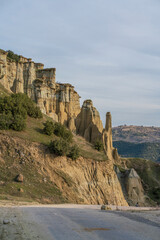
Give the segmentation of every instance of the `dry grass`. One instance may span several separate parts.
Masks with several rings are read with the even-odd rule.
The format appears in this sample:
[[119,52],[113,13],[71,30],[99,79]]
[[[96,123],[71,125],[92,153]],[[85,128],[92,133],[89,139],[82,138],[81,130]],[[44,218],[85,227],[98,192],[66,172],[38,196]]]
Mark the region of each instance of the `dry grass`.
[[82,137],[78,135],[74,135],[74,141],[78,146],[80,148],[80,152],[81,156],[85,157],[83,158],[88,158],[98,161],[104,161],[108,160],[106,155],[105,155],[103,151],[99,152],[100,151],[95,150],[93,144],[92,144],[88,142]]

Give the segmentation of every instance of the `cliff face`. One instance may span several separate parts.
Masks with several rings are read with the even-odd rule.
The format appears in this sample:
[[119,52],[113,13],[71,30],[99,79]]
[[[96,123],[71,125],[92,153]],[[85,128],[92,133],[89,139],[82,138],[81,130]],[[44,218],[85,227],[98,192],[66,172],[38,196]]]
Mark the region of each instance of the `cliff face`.
[[[40,108],[42,112],[50,116],[55,120],[65,124],[71,127],[73,131],[75,128],[74,123],[75,117],[79,114],[80,110],[79,96],[72,85],[68,84],[58,84],[55,80],[56,72],[55,68],[44,69],[44,65],[40,63],[34,63],[30,58],[28,59],[21,56],[18,62],[16,62],[11,59],[7,58],[7,52],[0,50],[0,83],[7,89],[15,93],[26,93],[31,99],[35,101]],[[71,121],[74,124],[70,124]]]

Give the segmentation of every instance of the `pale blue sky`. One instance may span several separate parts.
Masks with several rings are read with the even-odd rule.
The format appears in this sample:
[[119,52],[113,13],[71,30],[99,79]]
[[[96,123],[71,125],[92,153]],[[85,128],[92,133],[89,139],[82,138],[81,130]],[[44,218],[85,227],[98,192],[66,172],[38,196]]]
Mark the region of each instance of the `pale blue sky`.
[[57,67],[57,81],[62,82],[68,82],[74,85],[81,97],[81,104],[86,98],[91,98],[101,115],[104,123],[106,111],[111,111],[114,126],[124,124],[160,126],[160,28],[160,0],[0,0],[0,48],[6,50],[10,49],[19,54],[30,57],[35,61],[44,63],[46,67]]

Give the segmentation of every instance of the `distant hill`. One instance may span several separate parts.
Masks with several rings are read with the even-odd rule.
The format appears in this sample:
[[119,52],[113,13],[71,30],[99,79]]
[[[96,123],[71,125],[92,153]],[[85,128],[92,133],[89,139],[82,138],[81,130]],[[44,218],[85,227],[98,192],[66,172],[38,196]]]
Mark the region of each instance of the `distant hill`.
[[123,126],[114,127],[112,130],[113,136],[113,141],[123,141],[136,143],[151,142],[160,142],[160,127],[152,127],[136,126],[132,126],[134,125],[128,126],[125,125]]
[[143,158],[151,160],[156,162],[160,162],[160,128],[158,127],[153,127],[133,126],[129,126],[124,125],[124,126],[113,127],[113,144],[118,150],[119,154],[123,157],[132,157]]
[[155,162],[160,162],[160,143],[133,143],[122,141],[114,141],[113,143],[114,147],[118,149],[118,153],[123,157],[131,157],[142,158],[151,160]]

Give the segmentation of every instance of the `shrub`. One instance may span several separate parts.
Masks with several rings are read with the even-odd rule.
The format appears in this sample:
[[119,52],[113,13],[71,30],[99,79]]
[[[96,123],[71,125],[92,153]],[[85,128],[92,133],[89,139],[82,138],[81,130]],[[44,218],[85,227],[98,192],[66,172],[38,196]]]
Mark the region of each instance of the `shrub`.
[[12,51],[10,50],[6,51],[8,52],[7,57],[8,58],[13,60],[17,62],[19,62],[20,57],[18,57],[20,56],[16,54]]
[[68,152],[69,147],[69,143],[63,139],[61,138],[53,141],[52,140],[49,146],[51,152],[52,152],[59,156],[63,156],[67,154]]
[[[33,116],[34,118],[42,118],[43,116],[42,113],[40,109],[38,106],[35,106],[35,108],[34,108],[34,116]],[[31,117],[32,117],[32,116]]]
[[69,130],[63,125],[59,123],[55,123],[54,126],[54,133],[55,135],[60,137],[64,139],[69,142],[72,142],[73,136],[71,131]]
[[76,160],[80,155],[80,150],[78,146],[77,145],[73,145],[70,149],[70,151],[68,155],[67,156],[71,158],[73,159],[71,160]]
[[11,114],[0,114],[0,129],[3,130],[8,130],[9,129],[11,124],[13,120],[13,118]]
[[10,128],[16,131],[21,131],[25,129],[26,125],[25,119],[20,115],[15,115],[12,122],[10,126]]
[[[0,128],[3,129],[13,129],[19,131],[23,130],[25,127],[25,120],[23,119],[26,119],[27,115],[31,117],[37,118],[41,118],[42,116],[42,114],[39,108],[34,103],[26,94],[19,93],[17,94],[12,94],[11,96],[7,96],[3,98],[0,98],[0,115],[1,113]],[[7,122],[8,120],[8,124]]]
[[103,149],[103,144],[101,140],[97,139],[94,144],[94,148],[99,151],[102,151]]
[[54,130],[54,123],[51,121],[47,121],[43,124],[44,126],[43,132],[48,135],[51,136],[53,134]]
[[[39,108],[40,107],[37,107],[34,103],[27,95],[22,93],[17,93],[19,94],[13,94],[11,95],[14,105],[15,106],[19,106],[19,108],[24,108],[26,112],[27,115],[34,118],[42,118],[42,114]],[[17,113],[16,111],[15,113]]]

